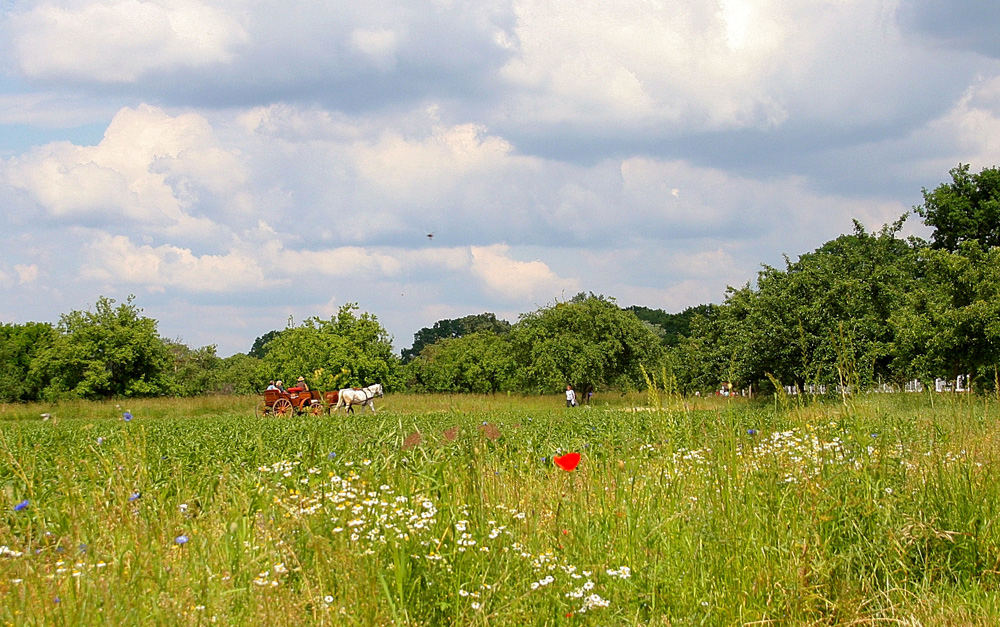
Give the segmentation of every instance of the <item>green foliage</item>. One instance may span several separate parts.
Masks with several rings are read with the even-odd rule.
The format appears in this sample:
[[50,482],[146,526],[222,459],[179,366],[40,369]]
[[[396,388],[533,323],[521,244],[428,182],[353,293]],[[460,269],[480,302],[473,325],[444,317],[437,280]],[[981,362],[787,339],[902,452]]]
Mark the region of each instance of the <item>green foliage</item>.
[[331,389],[382,383],[387,391],[398,389],[402,384],[398,358],[393,354],[391,339],[375,316],[366,312],[356,315],[357,304],[346,304],[340,308],[338,314],[326,320],[315,317],[307,319],[298,327],[288,327],[267,344],[267,353],[263,360],[264,370],[270,379],[282,379],[287,386],[292,386],[299,376],[303,376],[311,387],[319,389]]
[[1000,246],[985,250],[975,241],[963,243],[957,252],[942,250],[927,250],[922,252],[923,278],[907,296],[904,306],[895,311],[890,319],[897,338],[894,348],[895,357],[899,362],[909,365],[915,376],[928,380],[944,375],[973,374],[987,387],[993,383],[993,370],[1000,362]]
[[686,388],[704,389],[705,384],[733,381],[746,385],[766,385],[770,375],[786,384],[838,384],[843,382],[844,364],[852,364],[851,379],[863,387],[869,387],[879,380],[902,380],[910,374],[905,364],[893,359],[894,334],[888,318],[902,306],[919,276],[918,244],[895,238],[901,222],[869,235],[858,222],[854,234],[844,235],[799,258],[796,262],[786,261],[786,269],[766,267],[759,273],[756,287],[730,288],[724,304],[716,309],[711,319],[699,317],[692,320],[693,337],[682,342],[676,352],[679,360],[690,368]]
[[215,366],[214,379],[214,391],[225,394],[237,394],[242,395],[257,394],[266,388],[268,377],[265,375],[263,361],[246,354],[238,353],[230,357],[219,360]]
[[715,305],[709,304],[704,304],[688,308],[676,314],[671,314],[659,309],[653,309],[635,304],[624,309],[633,313],[641,320],[656,326],[656,333],[660,335],[665,346],[676,346],[680,344],[682,337],[690,336],[692,323],[697,315],[707,318],[712,316]]
[[467,392],[488,393],[514,389],[515,360],[506,337],[490,331],[480,331],[457,338],[445,338],[425,347],[418,358],[407,364],[409,387],[415,389],[442,392]]
[[156,321],[141,315],[141,310],[133,304],[134,296],[129,296],[126,302],[114,307],[116,300],[100,297],[93,311],[75,311],[62,315],[58,327],[58,335],[49,347],[41,351],[33,365],[41,377],[51,381],[43,393],[48,397],[68,396],[87,399],[160,395],[170,391],[171,356],[164,342],[158,335]]
[[442,339],[459,338],[476,332],[490,332],[500,335],[507,333],[511,327],[510,323],[496,317],[494,313],[485,312],[481,314],[471,315],[456,319],[446,319],[438,321],[430,328],[425,327],[415,333],[413,347],[402,350],[402,358],[405,364],[421,354],[425,347],[429,346]]
[[517,383],[520,389],[553,391],[571,385],[581,391],[602,386],[625,390],[642,388],[644,384],[641,365],[658,365],[661,355],[659,338],[631,312],[620,309],[613,300],[591,295],[586,298],[553,305],[522,316],[511,332],[510,345],[518,364]]
[[263,359],[266,355],[269,349],[268,344],[282,333],[281,331],[275,330],[270,330],[262,336],[256,338],[248,354],[250,356],[259,359]]
[[621,309],[610,299],[592,295],[579,295],[567,302],[559,303],[522,316],[509,332],[500,334],[487,330],[440,340],[423,348],[421,354],[407,365],[408,382],[416,389],[440,392],[557,391],[570,384],[582,391],[599,387],[627,390],[643,388],[642,364],[658,368],[661,352],[658,335],[631,312]]
[[977,242],[985,249],[1000,245],[1000,167],[984,168],[979,174],[969,174],[969,164],[961,164],[950,171],[952,182],[940,185],[932,191],[923,188],[924,203],[914,208],[915,212],[923,218],[925,224],[933,228],[932,243],[933,248],[957,251],[964,242]]
[[37,355],[48,348],[57,336],[55,330],[49,323],[32,323],[20,324],[0,324],[0,401],[13,402],[39,400],[46,382],[37,369],[32,369],[32,364]]
[[174,395],[185,396],[194,396],[216,390],[216,375],[215,371],[221,361],[216,352],[216,347],[212,345],[193,350],[180,342],[166,341],[165,343],[171,355],[172,365],[170,376],[172,382],[171,391]]

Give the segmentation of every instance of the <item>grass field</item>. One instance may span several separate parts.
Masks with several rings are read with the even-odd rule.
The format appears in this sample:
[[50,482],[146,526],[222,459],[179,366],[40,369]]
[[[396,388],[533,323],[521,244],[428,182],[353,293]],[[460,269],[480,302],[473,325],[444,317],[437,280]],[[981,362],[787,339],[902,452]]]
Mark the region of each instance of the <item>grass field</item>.
[[[1000,404],[972,395],[875,395],[836,402],[667,399],[665,409],[635,411],[645,396],[599,397],[592,408],[565,409],[559,397],[390,395],[378,402],[378,415],[254,418],[255,397],[0,407],[0,622],[4,625],[867,625],[992,625],[1000,623],[1000,490],[997,480]],[[573,451],[583,459],[571,473],[556,467],[552,457]]]

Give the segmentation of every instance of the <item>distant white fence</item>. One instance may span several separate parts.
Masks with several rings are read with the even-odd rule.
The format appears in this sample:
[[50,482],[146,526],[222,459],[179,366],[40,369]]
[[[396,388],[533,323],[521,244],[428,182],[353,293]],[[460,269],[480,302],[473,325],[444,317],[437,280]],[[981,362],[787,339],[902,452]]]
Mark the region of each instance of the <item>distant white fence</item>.
[[[825,395],[831,389],[838,394],[853,394],[853,387],[837,385],[829,388],[825,385],[814,385],[810,384],[800,389],[798,386],[783,386],[786,394],[791,395],[807,394],[812,395]],[[971,379],[969,375],[959,375],[955,380],[935,378],[934,388],[935,392],[971,392]],[[921,381],[915,379],[905,383],[902,387],[893,384],[883,383],[874,387],[872,391],[877,393],[922,392],[926,389]]]

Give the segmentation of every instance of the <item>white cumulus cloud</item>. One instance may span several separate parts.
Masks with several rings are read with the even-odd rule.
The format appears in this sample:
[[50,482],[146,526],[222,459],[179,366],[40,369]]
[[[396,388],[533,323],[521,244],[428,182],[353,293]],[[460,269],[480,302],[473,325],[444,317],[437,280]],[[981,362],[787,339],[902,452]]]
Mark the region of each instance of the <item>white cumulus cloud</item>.
[[150,71],[166,71],[225,63],[233,59],[233,48],[245,41],[246,35],[238,20],[221,9],[198,2],[183,0],[105,0],[73,3],[43,3],[11,15],[8,27],[14,61],[26,76],[42,79],[63,79],[119,83],[134,82]]
[[190,249],[169,245],[154,246],[133,244],[126,236],[99,235],[83,251],[84,260],[80,273],[83,278],[114,284],[138,285],[152,291],[160,291],[170,288],[192,293],[217,292],[230,292],[264,288],[274,285],[275,281],[268,279],[256,260],[248,255],[235,251],[222,255],[196,255]]
[[523,300],[534,298],[548,299],[563,292],[573,292],[579,288],[579,283],[576,279],[559,277],[541,260],[519,261],[508,257],[509,246],[502,244],[495,245],[470,248],[473,259],[471,270],[473,274],[483,282],[488,290],[508,298]]
[[198,114],[184,114],[174,117],[157,108],[144,105],[134,109],[122,109],[111,122],[101,142],[95,146],[79,146],[62,141],[37,147],[0,165],[0,180],[25,193],[46,213],[59,219],[76,220],[98,218],[102,221],[123,219],[186,237],[217,237],[214,221],[200,214],[214,198],[225,209],[242,212],[247,201],[241,190],[247,176],[246,168],[235,151],[221,147],[207,121]]

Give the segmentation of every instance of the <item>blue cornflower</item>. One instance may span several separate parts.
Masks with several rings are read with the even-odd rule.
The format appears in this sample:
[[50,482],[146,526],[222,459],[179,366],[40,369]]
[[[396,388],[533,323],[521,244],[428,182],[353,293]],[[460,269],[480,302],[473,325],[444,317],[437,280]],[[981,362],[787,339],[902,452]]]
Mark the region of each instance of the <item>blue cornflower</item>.
[[181,545],[186,544],[189,540],[188,536],[182,534],[182,535],[177,536],[175,539],[175,543],[179,545]]
[[752,436],[757,434],[757,430],[752,428],[747,430],[747,434]]
[[123,415],[123,420],[127,422],[133,420],[133,415],[129,412],[131,411],[125,411]]
[[31,502],[27,499],[26,499],[21,502],[17,503],[14,507],[14,511],[21,511],[27,508],[30,503]]
[[331,452],[327,454],[328,459],[334,459],[337,455],[337,453],[335,452]]
[[128,499],[129,502],[132,502],[141,498],[141,492],[137,490],[130,495]]
[[102,437],[98,437],[96,440],[97,445],[102,445],[104,440],[104,438]]

